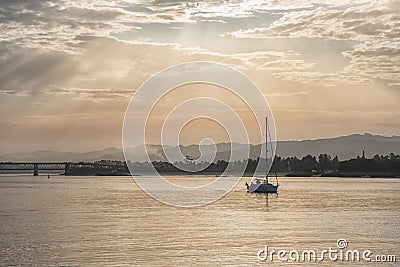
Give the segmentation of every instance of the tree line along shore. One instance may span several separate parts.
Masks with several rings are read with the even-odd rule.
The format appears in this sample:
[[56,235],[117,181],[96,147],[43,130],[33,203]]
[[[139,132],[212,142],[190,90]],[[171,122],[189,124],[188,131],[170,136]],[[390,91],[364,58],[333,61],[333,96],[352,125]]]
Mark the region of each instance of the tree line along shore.
[[[278,156],[274,159],[269,173],[276,173],[282,176],[291,176],[308,177],[312,176],[333,177],[393,177],[400,178],[400,155],[396,155],[392,153],[388,155],[376,155],[370,159],[363,156],[358,156],[349,160],[340,161],[337,156],[333,157],[326,154],[320,154],[318,157],[310,155],[305,156],[300,159],[295,156],[284,158]],[[196,163],[193,161],[175,162],[174,164],[162,161],[142,162],[129,162],[119,161],[103,160],[90,163],[84,162],[72,163],[69,171],[69,175],[129,175],[128,163],[134,175],[136,169],[138,173],[152,165],[160,174],[169,175],[218,175],[225,174],[235,174],[236,171],[244,172],[245,177],[255,175],[257,166],[259,166],[257,170],[265,170],[265,158],[257,158],[231,162],[220,160],[212,163],[204,162]],[[203,169],[198,172],[183,171],[189,169],[192,165],[199,169]],[[197,165],[203,165],[204,167]],[[228,171],[228,165],[230,166]]]

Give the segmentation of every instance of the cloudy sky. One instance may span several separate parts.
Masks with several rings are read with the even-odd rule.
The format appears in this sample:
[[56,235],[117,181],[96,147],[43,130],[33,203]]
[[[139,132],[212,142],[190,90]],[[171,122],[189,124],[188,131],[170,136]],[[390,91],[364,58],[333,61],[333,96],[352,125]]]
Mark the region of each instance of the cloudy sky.
[[294,0],[264,1],[176,1],[172,0],[140,1],[85,1],[1,0],[0,7],[0,153],[40,150],[84,151],[112,146],[121,147],[121,128],[126,107],[135,90],[150,76],[174,64],[192,61],[213,61],[228,64],[245,73],[259,86],[270,103],[275,118],[278,140],[300,140],[366,132],[385,135],[400,135],[400,1],[319,1]]

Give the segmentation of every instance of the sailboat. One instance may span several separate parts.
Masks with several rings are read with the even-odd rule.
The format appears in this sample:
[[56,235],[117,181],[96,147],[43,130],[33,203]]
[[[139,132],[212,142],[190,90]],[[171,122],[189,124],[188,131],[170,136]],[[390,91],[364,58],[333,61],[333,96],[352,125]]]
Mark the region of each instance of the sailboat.
[[[247,191],[251,193],[277,193],[279,185],[278,180],[276,175],[275,174],[276,181],[276,185],[269,183],[268,178],[267,160],[268,142],[268,131],[269,133],[268,126],[268,117],[266,117],[266,158],[265,156],[266,164],[266,172],[264,177],[253,177],[249,185],[246,181],[246,183]],[[270,144],[271,146],[271,151],[272,149],[272,144]]]

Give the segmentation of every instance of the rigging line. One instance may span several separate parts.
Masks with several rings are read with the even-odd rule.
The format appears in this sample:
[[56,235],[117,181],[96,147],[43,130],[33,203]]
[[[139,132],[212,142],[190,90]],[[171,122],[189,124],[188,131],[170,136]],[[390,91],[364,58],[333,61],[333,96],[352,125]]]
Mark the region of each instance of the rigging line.
[[[271,169],[273,164],[273,163],[275,159],[274,152],[272,144],[272,141],[270,132],[269,125],[267,125],[267,133],[268,131],[267,135],[269,138],[269,142],[272,154],[272,156],[274,156],[271,160]],[[276,169],[275,167],[274,171],[275,177],[277,181],[277,174]],[[268,150],[267,150],[266,154],[266,158],[267,158]]]

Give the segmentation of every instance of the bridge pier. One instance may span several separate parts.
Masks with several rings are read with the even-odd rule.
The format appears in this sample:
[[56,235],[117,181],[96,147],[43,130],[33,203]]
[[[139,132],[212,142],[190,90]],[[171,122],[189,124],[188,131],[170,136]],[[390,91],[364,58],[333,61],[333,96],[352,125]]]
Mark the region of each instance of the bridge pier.
[[65,165],[65,170],[64,174],[65,176],[69,176],[70,175],[71,163],[69,162],[68,161]]
[[34,167],[33,170],[34,168],[33,173],[34,176],[38,176],[38,164],[34,164]]

